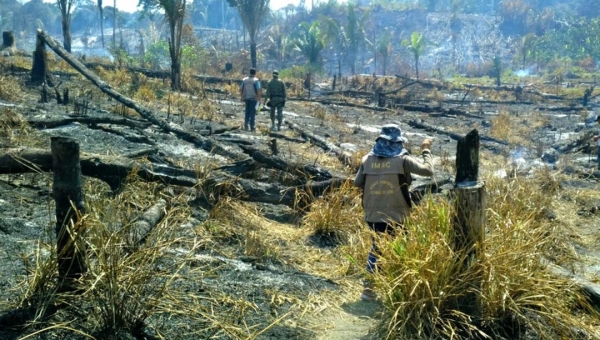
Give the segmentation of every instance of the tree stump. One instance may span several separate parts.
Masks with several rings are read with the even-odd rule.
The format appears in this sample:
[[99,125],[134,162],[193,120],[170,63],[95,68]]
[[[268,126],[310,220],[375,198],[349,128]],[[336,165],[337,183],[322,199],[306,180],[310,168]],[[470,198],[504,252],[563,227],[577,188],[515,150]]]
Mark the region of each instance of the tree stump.
[[85,258],[85,244],[82,239],[85,231],[81,218],[85,212],[79,149],[79,144],[73,139],[62,137],[51,137],[52,165],[54,174],[53,179],[52,195],[56,204],[56,224],[55,228],[57,247],[57,256],[59,276],[59,290],[73,290],[73,281],[80,277],[87,270]]
[[4,31],[2,34],[2,39],[3,39],[1,47],[0,45],[0,50],[4,56],[11,56],[15,54],[16,52],[15,39],[14,32],[12,31]]
[[54,83],[49,72],[48,67],[47,56],[44,41],[38,36],[36,43],[36,49],[33,55],[33,63],[31,73],[30,83],[34,85],[40,85],[45,83],[49,86],[54,86]]
[[[460,267],[463,272],[468,271],[478,272],[479,268],[478,260],[481,255],[484,242],[486,193],[484,184],[478,181],[479,141],[478,131],[475,129],[458,141],[456,163],[457,172],[454,191],[455,197],[454,201],[456,214],[454,220],[454,247],[456,259],[462,262]],[[459,310],[478,319],[482,316],[482,306],[479,295],[481,280],[475,278],[467,292],[458,300]]]

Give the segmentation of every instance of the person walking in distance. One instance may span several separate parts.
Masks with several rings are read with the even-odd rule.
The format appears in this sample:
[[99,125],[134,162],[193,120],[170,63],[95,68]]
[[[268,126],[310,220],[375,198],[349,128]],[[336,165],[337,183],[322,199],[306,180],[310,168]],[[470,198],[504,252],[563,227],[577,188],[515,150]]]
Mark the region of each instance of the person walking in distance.
[[[597,143],[597,165],[599,171],[600,169],[600,133],[593,136],[593,140]],[[600,115],[596,117],[596,121],[599,125],[600,124]]]
[[286,90],[285,85],[283,81],[279,79],[279,75],[277,70],[274,70],[272,74],[272,79],[267,83],[265,87],[266,91],[265,102],[268,98],[268,104],[267,104],[270,108],[271,130],[275,130],[275,112],[277,112],[277,130],[280,131],[283,117],[283,107],[285,106],[286,98]]
[[257,106],[257,103],[260,103],[261,97],[261,87],[260,80],[256,76],[256,69],[252,68],[251,67],[250,72],[248,77],[243,78],[240,88],[241,101],[245,103],[245,107],[244,128],[246,131],[250,128],[253,133],[255,130],[255,119]]
[[[417,157],[409,155],[402,145],[407,141],[402,135],[400,127],[394,124],[389,124],[382,127],[381,131],[371,152],[363,157],[354,181],[354,185],[363,189],[363,196],[362,201],[365,214],[365,220],[371,230],[377,233],[386,233],[393,236],[396,230],[402,231],[404,220],[410,215],[412,204],[409,191],[412,173],[424,176],[433,176],[434,172],[432,163],[431,148],[432,140],[428,138],[421,143],[421,155],[422,161]],[[376,244],[374,237],[368,258],[366,270],[368,274],[373,274],[377,269],[376,264],[379,253]],[[371,280],[367,278],[364,282],[363,292],[361,296],[362,300],[373,300],[378,297],[374,293]]]

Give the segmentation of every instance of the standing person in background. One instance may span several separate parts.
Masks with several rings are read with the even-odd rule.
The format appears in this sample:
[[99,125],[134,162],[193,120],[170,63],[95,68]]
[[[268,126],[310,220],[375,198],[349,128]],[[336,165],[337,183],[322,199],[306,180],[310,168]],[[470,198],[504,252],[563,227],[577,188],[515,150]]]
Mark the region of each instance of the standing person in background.
[[268,98],[270,104],[268,104],[270,107],[271,130],[275,130],[275,111],[277,111],[277,130],[280,131],[283,117],[283,107],[285,106],[286,98],[286,90],[284,82],[278,78],[278,71],[274,70],[272,74],[272,78],[265,87],[266,91],[266,95],[265,102]]
[[[365,213],[365,219],[370,229],[378,233],[386,233],[393,236],[396,229],[402,230],[404,221],[410,215],[412,204],[409,191],[412,173],[424,176],[430,176],[434,174],[430,149],[433,140],[426,138],[421,145],[422,162],[415,157],[409,155],[402,146],[406,140],[402,135],[399,126],[392,124],[384,125],[372,151],[363,158],[361,164],[354,181],[354,185],[363,189],[363,206]],[[368,256],[367,269],[368,274],[372,274],[377,270],[376,263],[379,253],[374,237],[372,246]],[[373,300],[378,297],[374,293],[371,280],[367,278],[364,283],[364,288],[361,298],[365,300]]]
[[[600,133],[599,133],[594,136],[593,135],[593,139],[597,144],[597,162],[598,170],[600,170]],[[596,121],[599,125],[600,124],[600,115],[596,117]]]
[[250,72],[248,77],[243,78],[240,89],[241,101],[245,103],[245,107],[244,128],[246,131],[250,128],[253,133],[255,130],[255,120],[257,105],[261,99],[261,85],[259,80],[256,76],[256,69],[252,68],[251,67]]

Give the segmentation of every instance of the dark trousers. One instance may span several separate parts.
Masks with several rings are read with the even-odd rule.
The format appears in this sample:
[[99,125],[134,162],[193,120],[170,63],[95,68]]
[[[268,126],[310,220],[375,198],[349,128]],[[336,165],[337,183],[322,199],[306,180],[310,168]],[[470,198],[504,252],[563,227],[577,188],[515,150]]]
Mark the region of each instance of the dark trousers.
[[[273,127],[275,124],[275,118],[277,118],[277,125],[279,127],[281,126],[283,118],[283,105],[281,104],[273,107],[273,104],[270,108],[270,117]],[[275,115],[275,111],[277,111],[277,117]]]
[[246,99],[245,102],[245,108],[244,129],[247,130],[249,126],[251,128],[250,129],[254,131],[255,129],[256,103],[258,102],[254,99]]
[[[377,271],[377,259],[380,253],[377,247],[375,237],[372,237],[372,246],[368,256],[367,264],[366,269],[368,273],[373,273]],[[395,234],[396,228],[398,228],[398,225],[395,226],[389,223],[383,222],[367,222],[369,228],[377,233],[386,233],[393,237]]]

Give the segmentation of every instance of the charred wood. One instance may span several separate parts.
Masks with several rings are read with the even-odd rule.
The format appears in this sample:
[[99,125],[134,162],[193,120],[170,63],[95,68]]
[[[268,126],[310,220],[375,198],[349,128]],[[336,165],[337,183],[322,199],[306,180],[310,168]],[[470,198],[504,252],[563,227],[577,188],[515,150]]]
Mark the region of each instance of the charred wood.
[[345,165],[349,166],[353,168],[357,166],[353,161],[351,155],[345,152],[340,148],[333,143],[328,141],[323,137],[316,135],[311,132],[300,127],[292,122],[286,121],[286,122],[290,128],[301,134],[301,136],[309,140],[323,149],[328,152],[331,152],[336,155],[339,160]]
[[62,118],[42,119],[31,119],[27,121],[29,125],[36,128],[43,129],[49,129],[67,125],[74,123],[86,124],[91,126],[101,124],[124,125],[136,129],[143,129],[152,125],[150,122],[135,120],[129,118],[113,116],[74,116],[76,117],[66,116]]
[[137,103],[131,99],[121,94],[114,89],[86,67],[63,48],[58,42],[41,30],[38,30],[38,38],[51,48],[62,58],[94,84],[103,92],[124,105],[138,112],[142,117],[163,130],[168,133],[172,133],[183,140],[190,142],[206,151],[215,153],[233,159],[238,159],[242,157],[241,153],[226,148],[212,140],[191,132],[185,130],[177,125],[162,119],[156,117],[153,112]]
[[[424,122],[412,120],[407,123],[412,127],[427,130],[446,135],[457,141],[464,137],[460,135],[460,134],[448,131],[438,127],[428,124]],[[508,145],[508,142],[485,136],[479,136],[479,140],[500,144],[504,146]]]
[[242,150],[258,162],[268,167],[292,173],[292,174],[303,177],[309,177],[317,181],[324,181],[333,178],[333,176],[329,171],[312,165],[305,165],[291,164],[282,159],[282,158],[275,155],[267,155],[255,147],[241,145]]

